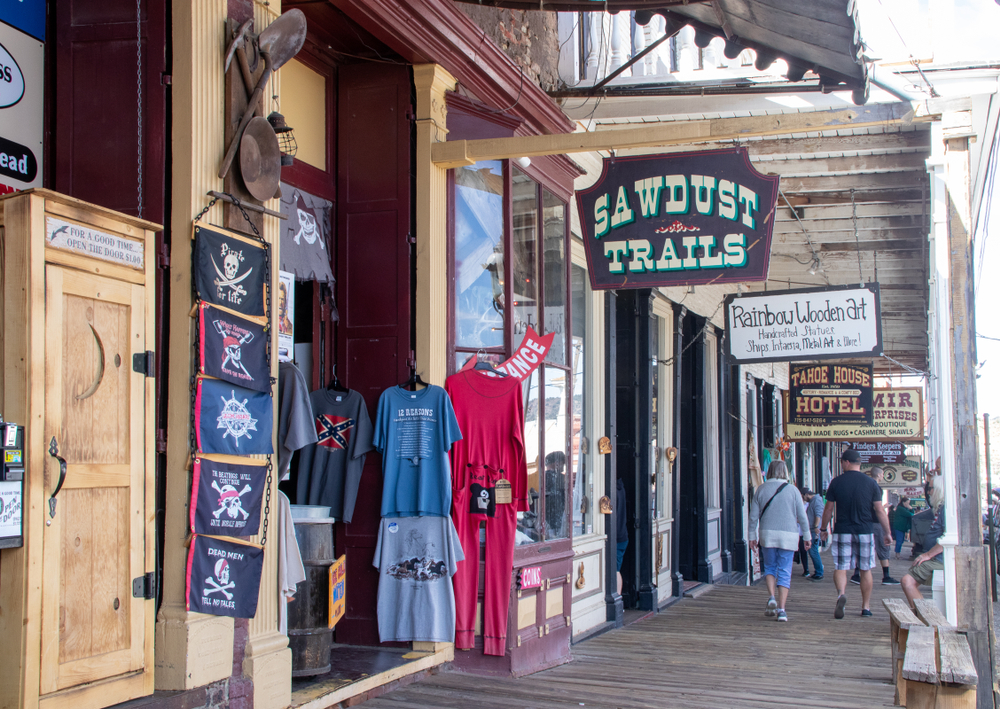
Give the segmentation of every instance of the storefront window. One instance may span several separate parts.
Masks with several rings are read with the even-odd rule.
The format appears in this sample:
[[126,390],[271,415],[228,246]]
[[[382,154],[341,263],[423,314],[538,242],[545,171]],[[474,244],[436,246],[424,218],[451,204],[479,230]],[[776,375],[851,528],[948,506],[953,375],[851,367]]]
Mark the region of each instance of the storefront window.
[[556,539],[569,537],[566,504],[568,486],[567,473],[567,456],[569,431],[568,418],[569,377],[566,370],[546,365],[542,368],[545,385],[544,396],[544,438],[545,442],[544,473],[546,539]]
[[587,397],[585,384],[589,372],[585,349],[587,337],[587,297],[589,293],[589,284],[586,270],[573,264],[571,270],[572,308],[572,337],[570,354],[573,377],[571,467],[574,472],[572,488],[573,493],[572,518],[574,536],[593,532],[591,502],[593,498],[590,447],[588,436]]
[[512,179],[512,196],[513,236],[512,255],[513,277],[512,287],[515,345],[519,342],[529,326],[538,331],[537,264],[538,242],[538,207],[537,186],[528,176],[514,169]]
[[503,179],[502,162],[490,161],[455,170],[455,283],[454,302],[456,347],[479,348],[504,347],[504,256]]
[[565,327],[567,295],[565,221],[566,206],[548,191],[543,189],[543,227],[544,231],[543,254],[545,308],[543,334],[556,333],[552,346],[546,357],[547,362],[566,366]]
[[525,396],[525,425],[524,432],[527,467],[527,483],[529,512],[517,512],[517,546],[528,544],[541,540],[540,526],[541,484],[539,446],[540,417],[539,404],[539,388],[540,374],[537,369],[526,381]]

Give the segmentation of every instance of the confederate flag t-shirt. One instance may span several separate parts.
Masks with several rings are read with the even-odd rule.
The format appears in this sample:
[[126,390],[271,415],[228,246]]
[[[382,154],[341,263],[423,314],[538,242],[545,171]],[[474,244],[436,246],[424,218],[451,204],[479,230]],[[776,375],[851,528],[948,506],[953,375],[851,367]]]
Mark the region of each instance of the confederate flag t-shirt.
[[373,449],[372,439],[373,431],[363,397],[356,391],[345,392],[320,389],[310,394],[318,441],[302,449],[298,469],[297,504],[331,506],[331,516],[340,521],[351,523],[366,454]]

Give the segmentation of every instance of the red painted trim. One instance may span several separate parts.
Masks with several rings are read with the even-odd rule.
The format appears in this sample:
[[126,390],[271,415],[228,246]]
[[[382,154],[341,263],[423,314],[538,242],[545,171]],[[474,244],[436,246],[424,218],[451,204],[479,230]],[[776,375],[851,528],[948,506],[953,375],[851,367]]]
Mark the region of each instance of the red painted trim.
[[[500,111],[472,98],[453,91],[446,92],[447,117],[449,134],[448,140],[472,139],[497,136],[510,137],[514,135],[516,130],[524,123],[523,119]],[[461,124],[462,117],[485,123],[481,130],[477,130],[471,126]],[[490,126],[494,127],[493,131],[487,130]],[[490,136],[485,134],[492,131]]]
[[201,471],[201,458],[196,456],[193,463],[192,486],[192,491],[189,514],[190,530],[193,534],[195,530],[195,523],[197,502]]
[[199,377],[197,381],[196,390],[194,423],[195,427],[196,442],[197,450],[201,450],[200,424],[201,418],[202,386],[202,379]]
[[191,587],[191,578],[193,562],[193,558],[195,551],[195,543],[198,535],[193,535],[190,543],[185,574],[185,604],[186,610],[190,611],[189,599]]
[[537,85],[523,75],[519,67],[497,46],[484,36],[483,31],[467,16],[446,0],[409,0],[405,3],[388,0],[331,0],[332,4],[410,63],[438,63],[481,101],[505,109],[507,113],[523,118],[533,133],[550,134],[572,132],[574,125],[551,98]]

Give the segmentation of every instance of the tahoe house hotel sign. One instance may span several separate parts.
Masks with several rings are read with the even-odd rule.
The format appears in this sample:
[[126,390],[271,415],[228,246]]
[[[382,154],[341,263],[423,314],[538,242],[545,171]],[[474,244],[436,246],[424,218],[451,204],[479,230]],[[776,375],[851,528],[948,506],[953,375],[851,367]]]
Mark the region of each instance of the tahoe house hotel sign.
[[779,177],[763,175],[753,168],[743,147],[722,150],[604,159],[602,174],[594,186],[576,193],[592,288],[596,290],[766,281]]
[[832,287],[745,294],[729,294],[725,300],[725,321],[727,353],[733,363],[766,362],[858,357],[876,357],[882,354],[882,340],[879,289],[877,282],[858,286]]

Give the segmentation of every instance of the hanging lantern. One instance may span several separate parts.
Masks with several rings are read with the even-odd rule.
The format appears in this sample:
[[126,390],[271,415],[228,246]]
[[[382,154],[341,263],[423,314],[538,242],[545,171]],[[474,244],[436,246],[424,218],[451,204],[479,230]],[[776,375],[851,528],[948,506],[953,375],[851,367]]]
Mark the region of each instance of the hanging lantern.
[[294,162],[294,157],[297,151],[297,145],[292,128],[288,126],[283,115],[276,111],[268,115],[267,119],[278,138],[279,146],[281,153],[281,166],[291,166]]

